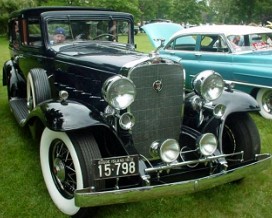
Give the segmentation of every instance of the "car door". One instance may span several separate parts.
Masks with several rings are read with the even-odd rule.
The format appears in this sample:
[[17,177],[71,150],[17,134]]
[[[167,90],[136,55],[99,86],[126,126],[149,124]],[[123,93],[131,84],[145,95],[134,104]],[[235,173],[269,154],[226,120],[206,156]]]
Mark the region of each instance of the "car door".
[[17,56],[18,65],[20,69],[26,77],[30,70],[34,68],[40,68],[44,69],[46,66],[44,52],[44,47],[42,41],[42,37],[40,27],[39,19],[35,17],[30,17],[22,21],[23,25],[22,36],[22,42],[19,55]]
[[169,42],[165,49],[160,52],[166,54],[178,56],[182,59],[181,62],[186,71],[186,88],[189,89],[191,88],[191,80],[193,76],[204,70],[213,70],[221,74],[224,79],[231,80],[232,76],[232,56],[229,48],[227,43],[223,36],[215,34],[191,34],[187,35],[182,35],[177,37]]

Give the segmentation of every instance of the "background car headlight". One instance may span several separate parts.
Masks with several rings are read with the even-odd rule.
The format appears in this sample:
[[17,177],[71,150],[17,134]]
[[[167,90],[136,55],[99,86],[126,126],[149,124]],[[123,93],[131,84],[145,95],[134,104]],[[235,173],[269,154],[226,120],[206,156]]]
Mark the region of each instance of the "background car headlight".
[[193,88],[197,94],[207,101],[211,101],[215,100],[220,97],[224,89],[224,85],[225,85],[224,81],[221,76],[221,75],[211,70],[207,70],[199,73],[194,79],[192,84],[193,86]]
[[102,89],[102,94],[105,100],[114,108],[120,110],[127,108],[134,100],[135,99],[136,91],[135,86],[131,80],[127,78],[120,75],[116,75],[116,76],[111,77],[104,82]]

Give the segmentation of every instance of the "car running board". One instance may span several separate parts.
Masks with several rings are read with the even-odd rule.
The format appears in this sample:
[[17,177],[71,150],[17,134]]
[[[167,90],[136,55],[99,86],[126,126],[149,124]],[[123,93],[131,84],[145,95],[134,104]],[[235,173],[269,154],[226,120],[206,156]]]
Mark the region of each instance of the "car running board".
[[22,98],[15,98],[17,99],[12,99],[9,101],[10,107],[11,110],[15,117],[17,122],[22,126],[23,126],[28,115],[28,110],[27,106],[26,99]]

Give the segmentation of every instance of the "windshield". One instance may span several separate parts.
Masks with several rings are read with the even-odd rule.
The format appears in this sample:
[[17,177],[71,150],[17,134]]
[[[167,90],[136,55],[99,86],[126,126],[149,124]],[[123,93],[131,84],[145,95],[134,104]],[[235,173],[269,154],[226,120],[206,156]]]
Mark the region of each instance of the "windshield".
[[51,19],[47,21],[48,45],[53,47],[58,48],[63,44],[67,45],[67,44],[71,43],[85,41],[83,42],[90,41],[101,41],[118,42],[126,44],[130,43],[131,33],[131,27],[130,23],[126,20],[92,20],[88,19],[72,20],[71,18],[68,20],[53,20]]
[[264,49],[271,48],[272,46],[272,33],[252,33],[254,34],[242,35],[231,35],[227,36],[227,38],[233,48],[233,50],[237,52],[242,51],[248,51]]

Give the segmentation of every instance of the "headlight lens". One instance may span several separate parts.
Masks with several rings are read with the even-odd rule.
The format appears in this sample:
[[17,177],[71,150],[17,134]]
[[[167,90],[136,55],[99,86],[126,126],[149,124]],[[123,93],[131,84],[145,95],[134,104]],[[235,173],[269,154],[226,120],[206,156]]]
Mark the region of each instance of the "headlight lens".
[[211,70],[201,71],[198,75],[197,74],[193,81],[193,88],[197,94],[207,101],[211,101],[215,100],[220,97],[224,89],[224,86],[225,84],[220,74],[217,73]]
[[136,92],[135,86],[131,80],[127,78],[120,75],[116,75],[106,80],[103,85],[102,90],[102,94],[104,98],[108,103],[110,105],[114,108],[120,110],[127,108],[133,102],[135,98]]
[[122,129],[127,130],[131,129],[134,126],[135,122],[135,118],[131,113],[127,112],[127,113],[122,114],[119,119],[119,124]]
[[214,134],[210,133],[206,133],[201,136],[200,137],[197,144],[200,150],[201,154],[205,156],[209,156],[213,154],[216,151],[218,143],[216,138]]
[[224,116],[224,115],[226,111],[226,106],[222,104],[219,104],[215,106],[213,110],[213,113],[215,117],[220,118],[223,116]]
[[178,158],[180,151],[180,147],[177,141],[173,139],[168,139],[164,141],[163,141],[160,147],[160,156],[163,162],[170,163],[174,161]]
[[166,163],[170,163],[176,161],[179,156],[180,152],[180,147],[178,143],[175,139],[167,139],[163,141],[155,141],[151,144],[150,149],[150,155],[154,158],[156,159],[159,158],[164,162]]

